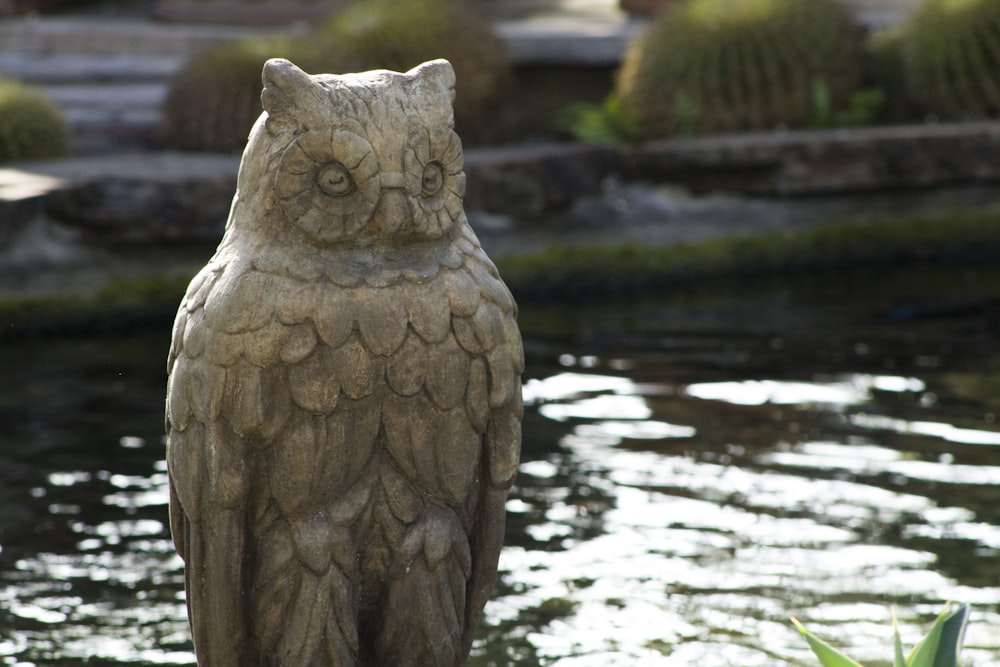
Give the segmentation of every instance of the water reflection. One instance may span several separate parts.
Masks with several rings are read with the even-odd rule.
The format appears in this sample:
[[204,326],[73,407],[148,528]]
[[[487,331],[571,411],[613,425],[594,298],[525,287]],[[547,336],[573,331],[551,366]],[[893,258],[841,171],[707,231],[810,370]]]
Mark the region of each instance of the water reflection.
[[[753,320],[719,315],[745,309],[745,303],[682,306],[637,303],[578,314],[561,311],[574,333],[559,335],[546,313],[547,336],[531,348],[542,363],[524,386],[533,428],[558,442],[531,442],[510,512],[517,534],[502,558],[504,593],[487,611],[497,632],[482,647],[482,664],[581,664],[747,665],[814,664],[786,619],[793,614],[864,661],[888,659],[891,606],[895,604],[905,642],[914,642],[946,599],[970,601],[976,611],[965,654],[976,665],[1000,665],[1000,568],[997,556],[1000,457],[989,447],[1000,439],[992,418],[996,398],[986,377],[995,363],[995,328],[983,320],[934,319],[890,323],[879,317],[890,305],[858,299],[830,306],[785,292],[778,298],[789,312],[762,308]],[[502,644],[519,637],[515,651]]]
[[0,495],[5,511],[0,527],[0,657],[9,665],[140,664],[192,665],[193,661],[186,627],[181,564],[172,549],[166,525],[166,474],[163,462],[156,387],[162,384],[162,336],[144,336],[141,340],[81,341],[45,340],[41,344],[7,343],[0,352],[0,361],[10,381],[0,395],[0,415],[4,428],[0,441]]
[[[498,589],[474,650],[473,665],[698,665],[704,667],[815,664],[788,618],[791,614],[864,661],[888,658],[891,605],[895,604],[905,642],[913,643],[946,599],[973,604],[966,655],[978,667],[1000,666],[1000,429],[992,419],[998,405],[993,372],[1000,360],[995,327],[985,315],[903,320],[880,316],[912,293],[891,296],[869,289],[865,299],[816,298],[807,286],[745,295],[669,298],[582,308],[523,307],[528,351],[524,459],[509,510],[509,532]],[[161,431],[164,333],[134,338],[4,344],[0,357],[8,381],[0,392],[0,660],[0,665],[190,665],[193,661],[186,625],[181,565],[169,542]]]

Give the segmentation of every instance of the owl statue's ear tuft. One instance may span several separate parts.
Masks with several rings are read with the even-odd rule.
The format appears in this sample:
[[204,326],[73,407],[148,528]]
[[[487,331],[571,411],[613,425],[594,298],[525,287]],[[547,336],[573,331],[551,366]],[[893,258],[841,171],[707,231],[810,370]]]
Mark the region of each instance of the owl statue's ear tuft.
[[456,76],[453,67],[449,61],[444,59],[438,59],[423,63],[410,70],[407,74],[417,80],[431,82],[437,86],[450,92],[453,100],[456,81]]
[[271,118],[286,118],[294,116],[296,112],[309,104],[305,96],[314,94],[316,85],[311,76],[286,59],[272,58],[264,64],[262,74],[263,89],[261,95],[262,106]]

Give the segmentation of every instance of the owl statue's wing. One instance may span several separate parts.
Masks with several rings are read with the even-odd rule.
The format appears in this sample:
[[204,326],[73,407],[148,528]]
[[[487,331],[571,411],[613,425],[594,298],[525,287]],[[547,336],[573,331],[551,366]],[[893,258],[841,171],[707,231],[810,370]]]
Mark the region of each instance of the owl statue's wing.
[[200,662],[215,666],[248,664],[241,652],[246,650],[246,601],[242,599],[250,466],[248,451],[255,439],[268,438],[283,422],[273,416],[287,406],[287,390],[278,376],[280,368],[269,357],[267,335],[276,336],[284,327],[271,320],[260,293],[242,284],[248,272],[236,262],[226,265],[212,262],[193,279],[177,313],[168,360],[168,395],[166,408],[167,456],[170,485],[170,524],[175,545],[185,564],[187,603]]
[[[524,369],[523,347],[516,322],[517,309],[512,297],[500,279],[492,262],[477,247],[475,252],[466,255],[465,268],[473,278],[481,294],[480,304],[469,317],[460,317],[463,304],[453,303],[453,330],[460,344],[467,350],[481,353],[486,373],[470,372],[467,392],[470,406],[475,405],[477,394],[485,394],[487,410],[483,440],[483,469],[478,509],[475,514],[476,525],[471,536],[473,566],[467,592],[464,650],[470,649],[481,612],[492,592],[500,552],[504,538],[506,499],[515,477],[519,460],[521,441],[522,397],[521,375]],[[479,420],[472,409],[473,421]]]

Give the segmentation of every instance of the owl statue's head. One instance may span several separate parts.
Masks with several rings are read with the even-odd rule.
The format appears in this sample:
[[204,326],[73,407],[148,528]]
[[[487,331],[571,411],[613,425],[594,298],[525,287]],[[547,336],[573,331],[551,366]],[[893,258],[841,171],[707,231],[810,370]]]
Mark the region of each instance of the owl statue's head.
[[[251,133],[241,167],[239,188],[243,193],[268,191],[263,205],[271,224],[293,225],[314,244],[325,245],[348,242],[365,244],[401,239],[430,240],[444,236],[461,218],[465,180],[461,142],[452,128],[455,76],[451,64],[444,60],[431,61],[402,74],[383,70],[344,75],[309,75],[285,59],[271,59],[263,67],[262,115]],[[261,187],[271,178],[271,188]]]

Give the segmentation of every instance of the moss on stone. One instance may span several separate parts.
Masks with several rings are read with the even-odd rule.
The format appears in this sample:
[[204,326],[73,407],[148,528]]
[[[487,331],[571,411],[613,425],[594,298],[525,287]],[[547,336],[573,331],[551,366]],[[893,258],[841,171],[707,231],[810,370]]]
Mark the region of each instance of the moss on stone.
[[861,225],[834,225],[790,234],[774,233],[671,246],[645,246],[631,243],[617,246],[557,246],[534,255],[505,258],[497,263],[508,285],[519,298],[587,298],[598,295],[632,291],[667,284],[693,284],[812,272],[849,271],[855,268],[885,268],[899,265],[968,262],[993,257],[1000,246],[1000,213],[969,216],[934,217],[874,222]]
[[[605,298],[664,286],[712,289],[718,287],[746,289],[781,280],[837,275],[839,280],[868,271],[890,276],[887,270],[909,267],[961,266],[994,259],[1000,248],[1000,212],[992,214],[904,219],[860,225],[837,225],[790,234],[769,234],[671,246],[644,246],[635,244],[577,247],[561,245],[536,254],[503,258],[496,263],[518,300],[580,300]],[[0,299],[0,340],[42,335],[87,334],[125,331],[143,326],[155,326],[167,331],[187,285],[187,277],[175,279],[148,278],[136,281],[115,281],[93,294]],[[960,286],[935,280],[941,290],[956,290]]]
[[97,334],[130,330],[142,326],[162,326],[169,332],[169,324],[186,288],[188,279],[173,279],[147,278],[135,281],[117,281],[109,283],[95,293],[19,298],[10,296],[0,299],[0,319],[4,324],[0,331],[0,340],[19,339],[36,336]]

